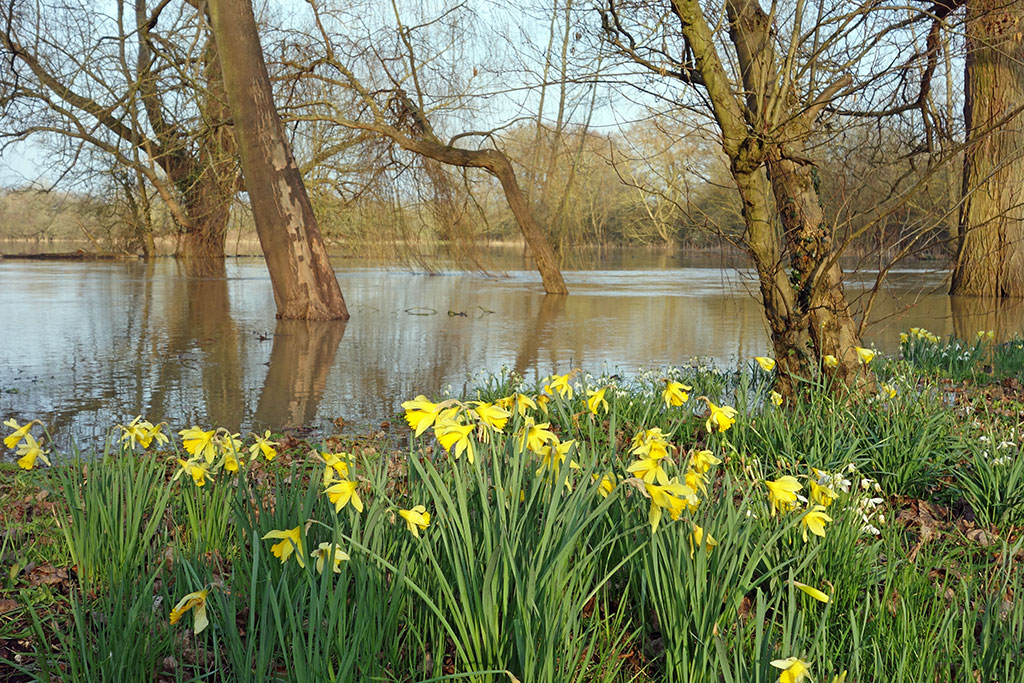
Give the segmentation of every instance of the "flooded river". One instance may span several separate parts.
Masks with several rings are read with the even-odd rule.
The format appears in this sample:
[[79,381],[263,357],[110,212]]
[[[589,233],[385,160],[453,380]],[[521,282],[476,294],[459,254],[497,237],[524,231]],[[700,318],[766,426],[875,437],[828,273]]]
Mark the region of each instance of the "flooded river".
[[[110,426],[141,414],[153,421],[167,420],[175,431],[193,424],[223,426],[244,432],[254,428],[323,427],[338,418],[362,427],[393,418],[402,401],[419,393],[436,394],[447,386],[460,393],[476,373],[509,368],[531,380],[575,367],[623,374],[705,358],[729,368],[769,350],[752,274],[703,255],[654,260],[611,258],[591,269],[565,272],[569,297],[544,296],[536,272],[512,269],[498,274],[455,272],[433,274],[337,260],[338,278],[353,317],[347,323],[276,322],[269,278],[261,259],[228,259],[226,278],[189,279],[171,258],[154,262],[79,262],[0,260],[0,313],[6,330],[0,338],[0,416],[44,420],[60,443],[99,444]],[[873,308],[866,340],[886,352],[896,351],[898,330],[919,325],[939,334],[973,335],[977,329],[994,329],[1001,338],[1024,333],[1024,305],[952,300],[945,295],[944,274],[919,269],[894,272]],[[850,293],[862,307],[866,298],[857,296],[874,276],[851,277]]]

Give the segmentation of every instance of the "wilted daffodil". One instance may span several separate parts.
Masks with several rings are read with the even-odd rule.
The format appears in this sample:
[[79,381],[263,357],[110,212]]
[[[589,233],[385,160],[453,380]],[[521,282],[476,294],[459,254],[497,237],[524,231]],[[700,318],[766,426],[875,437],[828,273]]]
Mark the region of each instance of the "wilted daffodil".
[[206,476],[210,476],[206,468],[205,462],[196,459],[187,461],[180,459],[176,459],[180,466],[180,468],[171,479],[175,481],[184,473],[189,474],[197,487],[202,487],[205,483]]
[[317,572],[322,574],[325,561],[331,560],[333,567],[333,573],[341,573],[340,566],[341,562],[349,560],[350,556],[345,552],[336,544],[325,542],[321,542],[317,549],[311,552],[310,556],[316,559],[315,565]]
[[293,528],[285,530],[273,530],[264,535],[262,539],[282,539],[271,547],[271,551],[274,556],[279,557],[282,564],[285,563],[292,554],[297,551],[296,558],[301,567],[305,567],[304,552],[301,539],[301,526],[297,526]]
[[822,591],[818,589],[803,583],[794,580],[792,583],[795,587],[799,589],[811,597],[821,602],[828,603],[830,600],[829,596]]
[[825,524],[834,520],[825,512],[825,507],[821,505],[815,505],[805,513],[801,520],[803,528],[802,535],[804,542],[808,541],[808,531],[818,536],[825,537]]
[[765,482],[768,488],[772,516],[776,515],[776,511],[785,511],[794,507],[797,500],[797,492],[801,490],[802,486],[796,478],[790,475],[786,475],[775,480]]
[[474,463],[475,451],[471,435],[475,429],[474,425],[463,425],[450,421],[437,431],[437,437],[443,448],[450,453],[458,460],[464,451],[470,463]]
[[191,609],[195,608],[193,632],[197,634],[203,631],[208,625],[208,620],[206,612],[206,600],[210,589],[206,588],[201,590],[190,593],[186,595],[175,605],[170,614],[169,622],[173,625],[178,622],[185,612]]
[[544,392],[550,394],[557,392],[562,399],[572,399],[574,394],[573,388],[569,382],[573,372],[569,372],[564,375],[553,375],[547,378],[544,388]]
[[860,364],[867,364],[871,362],[877,353],[872,349],[860,347],[854,347],[858,357]]
[[419,538],[419,531],[424,530],[430,525],[430,513],[426,509],[424,505],[417,505],[412,508],[407,510],[405,509],[399,510],[399,514],[406,523],[408,530],[417,538]]
[[706,533],[702,527],[694,523],[692,532],[690,538],[690,556],[693,557],[696,547],[700,547],[703,544],[707,553],[719,544],[710,533]]
[[250,458],[253,459],[261,452],[268,462],[272,460],[278,455],[275,447],[279,444],[270,440],[271,433],[270,430],[265,430],[263,437],[253,434],[255,441],[249,448]]
[[23,439],[23,443],[18,444],[16,454],[21,456],[17,462],[22,469],[29,470],[33,468],[37,458],[49,466],[51,464],[47,457],[47,453],[30,433],[25,433]]
[[777,683],[801,683],[805,680],[809,667],[808,662],[799,659],[795,657],[790,657],[782,660],[774,660],[770,662],[771,666],[782,670]]
[[768,357],[754,357],[754,359],[762,369],[766,372],[770,372],[774,369],[776,365],[776,361],[772,358]]
[[361,513],[364,508],[357,491],[358,482],[346,479],[342,479],[327,487],[325,492],[328,496],[331,503],[335,505],[335,509],[336,513],[341,511],[344,507],[350,503],[354,509]]
[[587,398],[586,403],[589,411],[594,415],[598,415],[599,409],[603,406],[605,412],[607,413],[609,409],[609,405],[605,397],[607,386],[598,390],[587,390]]
[[666,387],[662,394],[662,397],[667,407],[677,407],[686,403],[689,398],[688,392],[693,389],[691,386],[665,379]]
[[405,418],[410,427],[415,431],[415,436],[419,436],[433,424],[442,406],[441,404],[436,404],[428,400],[422,395],[418,395],[414,399],[403,402],[401,406],[406,412]]
[[833,355],[824,355],[822,358],[824,365],[830,368],[836,368],[839,363],[837,358]]
[[15,449],[21,441],[28,433],[30,429],[37,421],[33,420],[19,426],[15,420],[12,418],[4,421],[4,425],[14,430],[13,432],[4,438],[4,443],[7,448],[11,449]]
[[730,428],[734,423],[738,413],[735,408],[728,406],[717,406],[708,399],[704,397],[710,411],[709,415],[706,421],[706,428],[709,433],[714,432],[716,428],[718,432],[723,432]]
[[179,431],[179,435],[183,438],[183,446],[187,452],[191,455],[205,459],[208,464],[212,464],[216,457],[217,452],[214,437],[216,430],[205,431],[196,426],[187,429]]

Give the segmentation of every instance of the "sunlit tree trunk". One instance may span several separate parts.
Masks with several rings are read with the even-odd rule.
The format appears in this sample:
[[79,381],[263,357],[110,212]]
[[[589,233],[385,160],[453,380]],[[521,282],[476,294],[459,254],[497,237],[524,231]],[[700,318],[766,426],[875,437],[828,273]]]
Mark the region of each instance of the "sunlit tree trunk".
[[991,297],[1024,297],[1024,114],[1019,113],[1024,99],[1024,2],[1003,0],[968,0],[966,21],[967,51],[965,70],[965,121],[968,146],[964,156],[963,199],[958,237],[958,251],[950,294]]
[[327,253],[300,174],[276,110],[250,0],[210,0],[209,9],[244,175],[260,241],[270,274],[279,318],[320,320],[347,319],[349,315]]

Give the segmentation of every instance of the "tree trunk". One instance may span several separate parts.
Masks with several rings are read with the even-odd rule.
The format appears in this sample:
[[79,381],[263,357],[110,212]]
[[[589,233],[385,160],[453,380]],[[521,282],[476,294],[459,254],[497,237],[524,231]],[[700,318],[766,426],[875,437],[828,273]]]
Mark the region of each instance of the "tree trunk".
[[958,250],[950,293],[954,295],[993,297],[1024,297],[1024,116],[1018,109],[1024,102],[1024,49],[1020,34],[1024,27],[1024,3],[1005,0],[968,0],[966,21],[967,53],[965,68],[965,122],[967,139],[970,143],[964,156],[963,199],[958,236]]
[[235,135],[258,234],[270,275],[279,318],[321,320],[348,319],[349,315],[334,272],[331,266],[300,174],[275,107],[268,74],[260,44],[251,0],[210,0],[209,10],[234,126]]

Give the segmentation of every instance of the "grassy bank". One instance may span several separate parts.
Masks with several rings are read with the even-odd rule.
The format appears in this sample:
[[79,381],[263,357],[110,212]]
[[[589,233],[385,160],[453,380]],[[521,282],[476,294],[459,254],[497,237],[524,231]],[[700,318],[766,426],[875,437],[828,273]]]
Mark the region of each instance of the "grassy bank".
[[160,427],[137,422],[115,430],[108,451],[50,468],[4,471],[0,667],[11,680],[478,681],[800,681],[1019,681],[1024,647],[1024,541],[1018,537],[1024,518],[1023,343],[940,340],[909,332],[899,358],[872,360],[880,383],[870,397],[843,396],[818,377],[809,377],[796,404],[777,407],[771,393],[772,372],[752,361],[742,374],[723,374],[697,365],[625,380],[571,373],[531,387],[510,376],[493,377],[468,398],[419,397],[406,403],[409,426],[366,437],[333,437],[321,443],[193,428],[163,445]]

